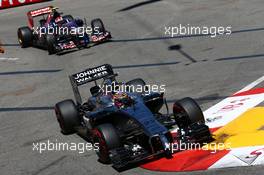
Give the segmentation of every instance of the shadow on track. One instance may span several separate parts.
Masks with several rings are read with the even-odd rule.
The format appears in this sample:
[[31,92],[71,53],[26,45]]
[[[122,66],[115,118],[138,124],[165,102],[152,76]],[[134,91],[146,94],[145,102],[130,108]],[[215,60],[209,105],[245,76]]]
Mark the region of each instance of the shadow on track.
[[179,44],[175,45],[173,45],[168,48],[168,50],[172,51],[175,50],[177,51],[186,58],[193,63],[198,62],[196,60],[183,50],[181,45]]
[[[191,56],[186,52],[183,50],[181,45],[179,44],[175,45],[173,45],[168,47],[168,50],[171,51],[178,51],[179,53],[190,61],[189,63],[185,63],[185,66],[189,66],[188,65],[197,63],[202,62],[206,62],[211,60],[209,59],[203,59],[198,61],[198,60]],[[112,68],[117,69],[135,68],[146,67],[152,67],[161,66],[172,65],[176,65],[180,63],[182,63],[178,61],[174,61],[176,62],[167,62],[144,64],[126,65],[115,66]],[[256,54],[252,55],[247,55],[228,57],[218,58],[211,61],[229,61],[233,60],[244,59],[257,58],[262,59],[264,58],[264,54]]]
[[0,112],[14,112],[29,111],[42,111],[53,110],[54,108],[55,107],[48,106],[44,107],[46,106],[42,107],[14,107],[4,108],[0,108]]
[[114,66],[112,67],[115,69],[120,69],[131,68],[146,67],[153,67],[158,66],[173,65],[181,63],[179,62],[167,62],[165,63],[158,63],[144,64],[130,65]]
[[49,70],[38,70],[22,71],[6,72],[0,72],[0,76],[8,75],[12,75],[27,74],[37,74],[50,73],[54,73],[62,71],[62,69],[53,69]]
[[256,54],[254,55],[239,56],[229,57],[215,59],[214,61],[223,61],[234,60],[241,59],[256,58],[264,58],[264,54]]
[[14,46],[17,47],[21,45],[18,44],[1,44],[1,46],[10,47]]
[[147,1],[141,2],[127,7],[122,9],[118,10],[118,12],[126,11],[139,7],[150,4],[155,3],[163,0],[149,0]]

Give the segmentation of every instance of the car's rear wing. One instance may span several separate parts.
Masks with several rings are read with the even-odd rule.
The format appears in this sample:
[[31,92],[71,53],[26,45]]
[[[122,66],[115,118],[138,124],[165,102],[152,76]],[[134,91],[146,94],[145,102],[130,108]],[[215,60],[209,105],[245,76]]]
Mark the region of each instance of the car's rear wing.
[[34,25],[33,20],[34,17],[40,16],[42,15],[49,14],[53,11],[54,7],[53,6],[50,6],[46,7],[38,9],[32,10],[27,13],[28,19],[28,24],[31,29],[32,29]]
[[83,71],[69,76],[70,81],[73,89],[74,94],[77,104],[82,104],[82,100],[78,87],[79,86],[89,83],[94,81],[97,86],[97,84],[96,80],[97,80],[101,79],[115,75],[113,71],[113,70],[112,66],[108,64],[105,64],[97,67],[87,69]]
[[28,15],[33,16],[31,17],[36,17],[42,15],[48,14],[52,12],[54,8],[53,6],[50,6],[46,7],[38,9],[33,10],[28,12]]

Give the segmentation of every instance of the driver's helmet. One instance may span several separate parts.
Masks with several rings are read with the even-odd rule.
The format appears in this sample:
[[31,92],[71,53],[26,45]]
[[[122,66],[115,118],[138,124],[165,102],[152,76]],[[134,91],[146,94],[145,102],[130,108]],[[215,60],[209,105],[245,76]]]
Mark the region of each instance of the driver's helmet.
[[105,88],[105,92],[109,92],[114,93],[121,91],[124,91],[124,88],[122,88],[123,83],[118,82],[112,79],[105,79],[104,81],[104,85],[103,87]]
[[52,11],[51,17],[52,15],[52,20],[51,21],[57,24],[60,24],[64,22],[64,21],[60,13],[55,9]]
[[59,12],[57,10],[53,10],[53,14],[52,15],[54,19],[55,19],[61,16]]
[[84,21],[82,19],[78,18],[77,19],[76,17],[75,22],[77,25],[77,26],[82,27],[84,25]]
[[112,99],[116,107],[117,106],[119,108],[123,108],[129,106],[131,106],[133,102],[133,101],[128,95],[126,92],[123,92],[119,91],[121,92],[116,92],[112,95]]
[[53,10],[52,8],[52,11],[50,15],[52,18],[54,20],[59,17],[61,16],[59,12],[54,8]]

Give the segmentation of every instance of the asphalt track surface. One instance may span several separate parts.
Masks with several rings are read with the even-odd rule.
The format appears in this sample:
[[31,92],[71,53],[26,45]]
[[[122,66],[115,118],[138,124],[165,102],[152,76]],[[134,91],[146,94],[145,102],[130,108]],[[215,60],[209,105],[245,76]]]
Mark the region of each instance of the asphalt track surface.
[[[0,55],[0,105],[0,174],[90,174],[117,174],[117,172],[109,166],[98,163],[95,153],[91,151],[80,154],[76,152],[65,151],[49,152],[40,153],[32,150],[32,143],[49,141],[71,142],[84,142],[78,135],[65,136],[61,135],[52,109],[55,103],[64,99],[73,98],[73,94],[67,76],[86,68],[106,63],[112,64],[120,74],[119,79],[126,80],[141,77],[149,83],[166,84],[166,97],[171,102],[177,99],[187,96],[195,98],[204,110],[262,76],[264,64],[263,60],[264,56],[263,48],[264,42],[264,21],[263,0],[253,0],[249,1],[239,0],[203,0],[199,1],[185,0],[174,1],[170,0],[151,1],[135,0],[126,1],[122,0],[99,0],[95,1],[87,0],[56,0],[51,2],[9,9],[0,11],[0,38],[6,50],[5,54]],[[26,24],[26,11],[51,4],[60,7],[64,13],[89,19],[97,17],[102,18],[106,26],[113,34],[113,41],[87,49],[58,56],[49,56],[46,51],[34,48],[21,49],[17,44],[16,29]],[[233,35],[213,38],[206,36],[198,36],[178,37],[169,39],[164,36],[164,26],[175,26],[179,24],[197,26],[232,26]],[[231,168],[227,169],[171,174],[231,174],[235,175],[250,174],[264,174],[264,167]],[[135,168],[121,173],[125,175],[140,174],[170,174],[149,171],[139,168]],[[169,50],[169,46],[180,45],[180,50]],[[2,59],[4,58],[19,58],[17,59]]]

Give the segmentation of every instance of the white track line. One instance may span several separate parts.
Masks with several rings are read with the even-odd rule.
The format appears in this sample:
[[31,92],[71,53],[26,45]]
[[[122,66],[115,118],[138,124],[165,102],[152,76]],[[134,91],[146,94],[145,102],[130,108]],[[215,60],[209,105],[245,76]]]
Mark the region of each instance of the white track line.
[[264,76],[261,77],[255,81],[251,83],[242,89],[235,93],[236,94],[242,92],[247,91],[251,89],[257,85],[264,81]]
[[0,57],[0,61],[15,61],[20,59],[18,58],[10,58]]

